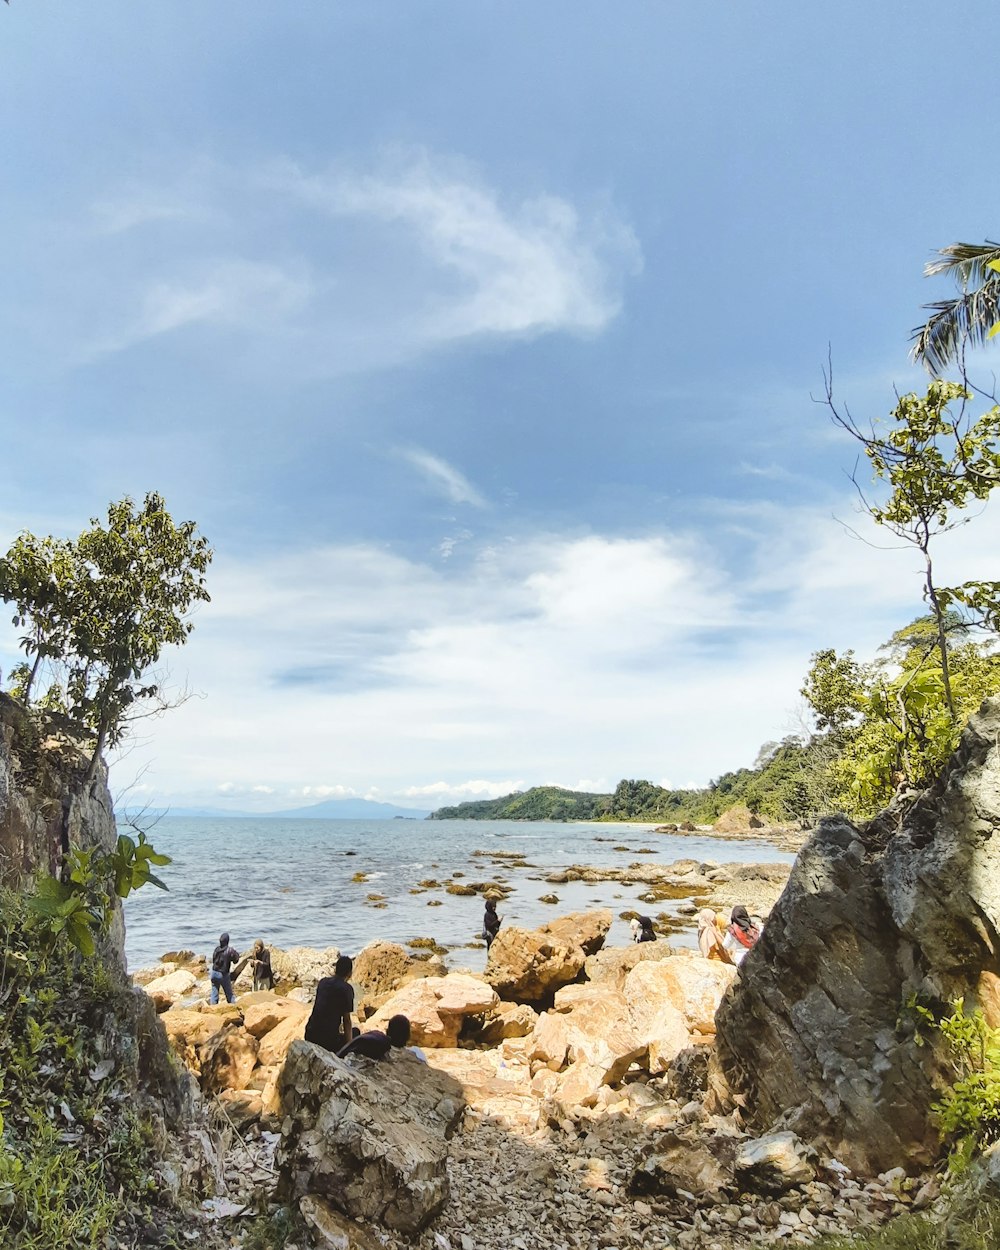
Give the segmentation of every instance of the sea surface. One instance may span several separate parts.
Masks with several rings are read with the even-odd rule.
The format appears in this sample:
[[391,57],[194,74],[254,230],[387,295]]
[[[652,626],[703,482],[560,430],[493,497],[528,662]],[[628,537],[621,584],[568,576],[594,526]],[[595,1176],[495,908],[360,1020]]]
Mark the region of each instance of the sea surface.
[[[147,886],[125,901],[129,968],[149,967],[166,951],[184,949],[209,954],[221,931],[229,931],[233,945],[242,952],[258,937],[273,946],[335,947],[352,954],[379,937],[406,945],[416,937],[430,937],[448,948],[472,947],[451,953],[448,966],[481,970],[486,956],[479,939],[484,899],[446,894],[445,882],[504,881],[514,892],[497,906],[506,922],[531,927],[571,911],[607,906],[616,914],[608,944],[623,944],[630,939],[628,924],[617,916],[627,908],[654,915],[676,909],[677,902],[643,904],[637,900],[646,887],[615,882],[549,884],[544,876],[571,865],[668,864],[680,858],[726,862],[791,862],[795,857],[763,841],[731,841],[700,834],[657,834],[642,826],[596,823],[401,820],[339,820],[163,817],[149,833],[152,843],[174,861],[159,872],[169,891]],[[474,854],[478,852],[517,852],[532,866],[517,869]],[[694,921],[672,941],[695,945]],[[437,879],[441,886],[411,894],[427,879]],[[541,903],[538,896],[557,893],[559,905]],[[369,894],[383,895],[386,907],[377,909]],[[359,871],[368,874],[365,883],[351,880]]]

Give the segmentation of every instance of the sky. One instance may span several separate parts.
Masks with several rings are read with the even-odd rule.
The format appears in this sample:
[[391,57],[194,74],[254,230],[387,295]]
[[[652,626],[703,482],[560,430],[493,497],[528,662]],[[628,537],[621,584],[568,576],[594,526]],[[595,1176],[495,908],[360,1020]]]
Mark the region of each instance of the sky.
[[[144,721],[111,769],[115,787],[155,804],[269,811],[352,795],[426,809],[546,783],[602,791],[628,776],[677,787],[703,784],[804,725],[800,689],[812,652],[830,646],[866,655],[922,610],[918,564],[860,517],[850,477],[857,451],[817,402],[829,357],[838,398],[864,419],[888,415],[896,393],[924,385],[907,352],[922,304],[952,292],[921,271],[937,247],[998,236],[997,106],[973,87],[976,73],[947,53],[939,4],[633,1],[626,7],[576,0],[517,6],[486,0],[299,0],[293,5],[16,1],[0,10],[3,248],[0,261],[0,546],[22,531],[72,536],[121,496],[161,491],[175,520],[194,519],[215,549],[208,590],[187,646],[164,657],[172,687],[191,696],[160,720]],[[988,509],[940,545],[944,581],[995,576],[1000,520]],[[963,3],[962,26],[987,48],[1000,41],[996,4]],[[16,629],[0,624],[0,670],[16,662]]]

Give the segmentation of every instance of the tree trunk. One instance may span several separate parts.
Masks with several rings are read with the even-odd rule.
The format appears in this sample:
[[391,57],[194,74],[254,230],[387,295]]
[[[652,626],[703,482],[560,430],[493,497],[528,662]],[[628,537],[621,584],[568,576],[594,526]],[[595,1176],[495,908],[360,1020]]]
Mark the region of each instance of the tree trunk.
[[924,550],[926,564],[925,571],[925,585],[928,598],[936,621],[938,637],[938,647],[941,658],[943,684],[950,717],[953,724],[958,720],[951,687],[947,640],[943,613],[939,603],[933,583],[931,558],[926,548]]

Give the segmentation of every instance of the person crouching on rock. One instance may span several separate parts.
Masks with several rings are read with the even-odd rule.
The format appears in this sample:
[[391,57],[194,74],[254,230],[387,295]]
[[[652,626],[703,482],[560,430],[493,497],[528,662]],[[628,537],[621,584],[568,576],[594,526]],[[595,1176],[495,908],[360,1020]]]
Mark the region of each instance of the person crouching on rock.
[[634,941],[639,943],[656,941],[656,936],[651,918],[647,916],[640,916],[637,918],[638,926],[638,931],[634,936]]
[[393,1048],[402,1048],[406,1046],[410,1036],[410,1022],[406,1016],[401,1014],[392,1016],[387,1024],[385,1031],[375,1030],[360,1033],[338,1051],[338,1057],[343,1058],[353,1054],[377,1060],[384,1060]]
[[738,965],[745,958],[747,951],[755,945],[760,935],[760,927],[753,922],[745,906],[736,904],[731,911],[729,923],[724,940],[724,945],[731,957],[732,962]]
[[486,900],[482,935],[488,951],[502,924],[502,918],[497,915],[497,904],[495,899],[490,898]]
[[322,978],[318,983],[312,1011],[305,1030],[305,1039],[336,1053],[349,1042],[354,1034],[350,1017],[354,1007],[354,988],[349,984],[353,970],[353,961],[349,956],[341,955],[336,962],[333,976]]
[[240,958],[239,953],[230,946],[230,937],[227,931],[220,935],[219,943],[212,953],[210,977],[210,1004],[217,1004],[219,1000],[219,986],[223,988],[228,1003],[236,1002],[230,972],[232,965],[238,962]]
[[702,955],[709,959],[720,961],[731,965],[735,962],[725,944],[723,937],[716,924],[716,914],[712,909],[706,908],[699,911],[697,915],[698,925],[698,944]]

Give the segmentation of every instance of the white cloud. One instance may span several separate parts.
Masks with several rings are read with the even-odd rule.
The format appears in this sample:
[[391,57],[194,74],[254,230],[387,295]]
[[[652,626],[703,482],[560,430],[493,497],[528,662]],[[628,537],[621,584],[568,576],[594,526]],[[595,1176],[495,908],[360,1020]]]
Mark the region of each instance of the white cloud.
[[[398,454],[416,468],[429,483],[453,502],[469,504],[478,508],[487,508],[488,502],[460,471],[443,459],[419,448],[398,448]],[[447,554],[451,554],[451,548]]]
[[341,785],[307,785],[296,791],[290,792],[297,797],[316,799],[356,797],[357,791],[352,788]]
[[[596,334],[620,312],[625,279],[641,267],[640,249],[629,228],[607,207],[582,208],[554,195],[518,196],[491,186],[461,162],[422,153],[383,163],[379,171],[340,168],[306,172],[287,162],[242,169],[204,162],[178,173],[172,185],[129,182],[90,207],[98,228],[58,262],[65,290],[48,298],[60,308],[63,334],[87,336],[66,350],[73,362],[86,362],[189,327],[200,331],[183,342],[188,351],[203,349],[202,336],[211,333],[214,365],[287,377],[327,376],[392,365],[442,346],[481,336],[530,337],[556,332]],[[138,228],[156,227],[156,246],[139,248],[131,236]],[[49,316],[45,323],[51,339],[60,337],[60,321]]]
[[399,792],[401,797],[416,799],[430,798],[443,802],[448,799],[463,801],[474,799],[489,799],[503,796],[526,787],[523,779],[495,781],[481,780],[470,780],[462,782],[453,782],[439,781],[427,784],[410,786]]
[[638,269],[641,255],[634,234],[609,214],[594,214],[585,220],[567,200],[547,194],[504,205],[496,192],[462,170],[455,172],[442,162],[425,156],[384,175],[342,174],[305,176],[289,169],[286,183],[306,200],[334,214],[365,216],[410,229],[422,251],[437,265],[459,279],[461,296],[438,308],[429,327],[432,338],[451,339],[484,333],[535,334],[559,329],[592,332],[602,329],[621,309],[620,275]]

